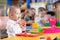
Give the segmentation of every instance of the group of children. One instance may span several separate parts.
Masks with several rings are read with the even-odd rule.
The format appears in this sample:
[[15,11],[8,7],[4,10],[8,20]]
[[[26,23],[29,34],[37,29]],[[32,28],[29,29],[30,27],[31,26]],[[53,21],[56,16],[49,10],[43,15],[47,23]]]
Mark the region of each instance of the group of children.
[[38,8],[38,15],[35,14],[35,9],[33,8],[27,9],[22,13],[21,14],[21,9],[18,7],[14,6],[10,6],[8,10],[9,19],[10,19],[7,24],[7,28],[6,26],[7,29],[8,37],[15,36],[17,34],[19,34],[23,32],[24,31],[26,31],[26,26],[31,26],[32,24],[32,23],[36,22],[34,23],[39,23],[40,26],[44,26],[48,21],[48,17],[49,18],[52,16],[49,14],[47,14],[47,12],[45,8],[41,7]]

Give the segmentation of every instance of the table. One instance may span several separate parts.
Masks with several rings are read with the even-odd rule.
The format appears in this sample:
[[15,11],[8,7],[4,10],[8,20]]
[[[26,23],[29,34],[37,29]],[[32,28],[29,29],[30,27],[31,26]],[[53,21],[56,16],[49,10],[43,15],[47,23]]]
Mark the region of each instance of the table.
[[49,37],[53,39],[56,38],[54,37],[60,38],[60,33],[52,33],[48,34],[45,34],[34,37],[29,37],[17,36],[12,37],[3,39],[1,40],[38,40],[42,37],[46,37],[45,38]]
[[[42,37],[48,38],[46,37],[51,37],[52,39],[56,37],[59,38],[60,38],[60,33],[52,33],[44,34],[40,33],[43,34],[35,37],[28,37],[20,36],[16,36],[8,38],[2,39],[3,40],[38,40]],[[28,32],[39,32],[36,30],[31,30]],[[50,27],[49,26],[49,28],[50,28]]]

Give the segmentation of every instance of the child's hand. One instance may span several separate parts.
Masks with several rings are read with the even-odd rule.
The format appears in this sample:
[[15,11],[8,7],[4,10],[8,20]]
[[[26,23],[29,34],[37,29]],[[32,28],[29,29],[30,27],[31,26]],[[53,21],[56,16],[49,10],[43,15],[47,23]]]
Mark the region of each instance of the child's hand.
[[26,27],[26,21],[25,20],[21,20],[18,22],[19,24],[22,28],[25,27]]

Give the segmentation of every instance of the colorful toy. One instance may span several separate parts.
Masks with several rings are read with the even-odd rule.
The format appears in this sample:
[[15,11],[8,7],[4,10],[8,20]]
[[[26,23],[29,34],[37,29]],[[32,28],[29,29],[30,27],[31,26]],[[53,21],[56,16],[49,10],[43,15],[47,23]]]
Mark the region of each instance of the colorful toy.
[[47,37],[47,40],[51,40],[51,38],[49,37]]
[[38,28],[39,26],[39,24],[37,23],[32,23],[32,28]]
[[50,23],[48,22],[44,25],[47,27],[51,26],[50,25]]
[[39,26],[38,28],[38,32],[42,32],[42,27]]
[[56,18],[52,16],[53,17],[49,18],[49,20],[50,26],[54,28],[55,26],[56,28]]
[[60,40],[60,38],[57,38],[57,40]]
[[24,32],[25,33],[16,34],[16,36],[20,36],[31,37],[35,37],[39,35],[40,34],[35,34]]
[[52,17],[48,19],[50,24],[51,28],[45,28],[43,29],[43,33],[55,33],[60,32],[60,28],[57,28],[56,25],[56,19],[53,15]]
[[57,20],[56,26],[60,26],[60,22],[58,21]]
[[46,40],[46,38],[45,37],[41,37],[40,40]]

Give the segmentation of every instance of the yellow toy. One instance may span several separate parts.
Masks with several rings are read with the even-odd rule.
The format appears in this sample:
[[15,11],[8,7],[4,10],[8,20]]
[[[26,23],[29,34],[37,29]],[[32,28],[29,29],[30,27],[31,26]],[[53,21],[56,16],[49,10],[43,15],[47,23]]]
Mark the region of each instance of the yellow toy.
[[39,24],[37,23],[32,23],[32,28],[38,28],[39,26]]

